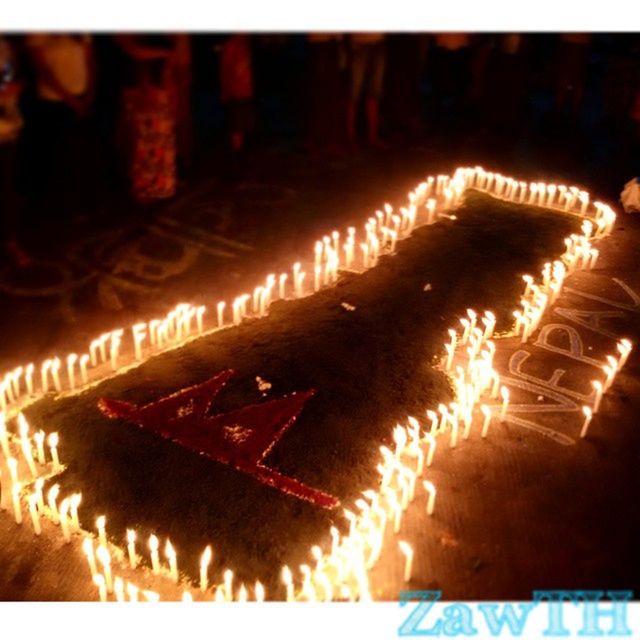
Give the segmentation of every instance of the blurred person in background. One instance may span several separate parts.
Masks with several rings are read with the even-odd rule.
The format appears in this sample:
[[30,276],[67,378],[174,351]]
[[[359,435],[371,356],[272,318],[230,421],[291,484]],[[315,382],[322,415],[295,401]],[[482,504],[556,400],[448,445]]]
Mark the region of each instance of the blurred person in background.
[[119,130],[120,146],[127,169],[132,196],[137,202],[144,204],[172,197],[176,191],[176,86],[175,57],[176,41],[173,36],[158,34],[140,35],[128,34],[116,36],[117,41],[125,55],[124,74],[120,105]]
[[30,262],[30,258],[18,241],[18,231],[23,220],[23,209],[17,184],[18,144],[23,125],[23,121],[18,104],[21,88],[16,79],[16,63],[13,48],[9,40],[0,34],[0,199],[3,249],[12,262],[19,266],[27,266]]
[[344,145],[345,95],[345,83],[344,72],[346,68],[346,51],[344,47],[344,35],[337,33],[309,33],[307,36],[308,52],[308,128],[307,144],[309,152],[312,156],[325,154],[334,155],[340,152]]
[[253,101],[254,93],[254,82],[252,65],[251,44],[250,36],[245,34],[235,34],[225,38],[219,46],[219,65],[221,100],[225,108],[229,145],[234,157],[234,162],[245,148],[248,137],[255,128],[255,113]]
[[34,85],[26,114],[25,134],[28,138],[28,163],[35,206],[39,208],[45,206],[45,201],[52,197],[60,209],[59,213],[72,212],[83,206],[89,198],[91,188],[88,179],[88,160],[92,152],[89,145],[91,139],[89,120],[93,103],[95,71],[91,37],[87,35],[37,33],[26,36],[25,42],[31,65]]
[[381,33],[354,33],[349,37],[350,49],[350,86],[349,99],[347,107],[347,137],[350,144],[355,145],[357,138],[357,117],[361,101],[364,99],[367,141],[372,146],[383,146],[380,137],[380,100],[383,86],[385,70],[385,35]]
[[424,128],[422,115],[421,86],[429,42],[429,36],[425,34],[414,34],[403,33],[386,35],[387,61],[387,72],[385,73],[384,110],[388,115],[388,125],[390,133],[395,137],[402,139],[413,139],[423,134]]
[[437,33],[435,37],[434,66],[434,95],[436,102],[436,109],[443,120],[462,115],[466,108],[470,90],[471,77],[470,70],[470,50],[471,38],[469,34],[463,33]]
[[562,114],[568,110],[569,116],[576,116],[581,108],[585,93],[589,57],[592,35],[588,33],[562,33],[559,37],[556,61],[556,90],[555,107],[557,113]]

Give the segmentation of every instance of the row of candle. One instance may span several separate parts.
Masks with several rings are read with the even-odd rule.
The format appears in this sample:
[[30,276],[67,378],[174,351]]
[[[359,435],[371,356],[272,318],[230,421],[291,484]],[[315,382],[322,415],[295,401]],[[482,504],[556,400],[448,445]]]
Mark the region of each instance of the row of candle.
[[[126,559],[117,547],[111,546],[107,539],[105,516],[100,516],[96,519],[97,539],[97,547],[94,547],[93,539],[89,534],[85,537],[82,548],[90,570],[92,579],[98,589],[101,600],[107,600],[112,593],[117,601],[125,601],[125,590],[131,601],[138,601],[141,591],[147,600],[160,600],[160,593],[153,591],[142,591],[132,583],[128,582],[131,587],[123,588],[126,582],[113,575],[114,557],[119,558],[132,570],[139,568],[142,558],[138,553],[136,530],[127,529],[127,550]],[[265,597],[264,585],[257,581],[251,590],[241,583],[237,590],[234,586],[234,572],[227,568],[222,575],[222,583],[210,584],[210,566],[213,555],[211,546],[207,546],[200,559],[199,590],[204,597],[210,590],[213,594],[213,600],[217,602],[246,601],[252,598],[256,601],[263,601]],[[177,553],[170,540],[166,540],[163,551],[167,564],[163,565],[160,540],[152,533],[148,540],[149,561],[153,576],[167,579],[176,586],[181,582],[178,570]],[[191,602],[194,598],[189,589],[184,589],[182,599]],[[110,552],[110,547],[114,550],[114,554]]]
[[[533,204],[586,216],[591,214],[597,227],[596,236],[608,233],[616,217],[610,207],[598,202],[591,203],[589,194],[577,188],[541,182],[529,183],[486,171],[481,166],[457,168],[453,175],[429,176],[408,194],[408,205],[400,208],[397,215],[388,203],[364,224],[364,242],[358,242],[354,226],[348,229],[342,244],[340,232],[334,231],[314,244],[314,276],[312,285],[299,261],[293,265],[290,281],[288,273],[269,274],[264,283],[250,292],[236,297],[230,307],[232,324],[238,324],[249,315],[266,315],[270,303],[276,298],[301,297],[336,282],[339,268],[351,269],[354,265],[357,245],[362,251],[361,268],[374,267],[381,252],[395,250],[397,240],[410,234],[418,223],[435,223],[437,215],[459,204],[466,189],[473,188],[513,202]],[[5,411],[22,400],[53,389],[58,392],[88,384],[91,379],[136,361],[167,347],[178,345],[195,332],[203,333],[206,307],[180,303],[163,318],[134,324],[131,328],[132,350],[122,353],[123,341],[127,334],[122,328],[107,332],[92,340],[86,354],[70,353],[64,358],[55,357],[45,360],[40,367],[39,383],[34,378],[36,371],[33,363],[18,367],[4,375],[0,381],[0,410]],[[220,300],[216,306],[216,322],[210,328],[226,327],[226,302]],[[598,254],[592,254],[590,259],[594,264]]]
[[[163,318],[134,324],[131,328],[132,354],[123,359],[122,346],[127,332],[121,328],[104,333],[90,342],[87,354],[70,353],[65,358],[55,357],[47,359],[40,365],[38,378],[34,363],[18,367],[4,374],[0,382],[0,409],[6,411],[13,405],[53,390],[60,392],[65,389],[73,390],[89,383],[91,378],[103,372],[116,371],[120,366],[143,360],[145,355],[149,355],[169,346],[179,345],[196,330],[199,335],[204,331],[204,318],[206,307],[179,303]],[[350,227],[344,247],[344,259],[340,258],[339,233],[335,231],[320,242],[322,249],[319,253],[317,242],[314,286],[305,285],[306,274],[300,262],[294,263],[291,276],[291,287],[287,286],[289,275],[282,272],[276,281],[275,274],[268,274],[264,285],[257,286],[252,294],[246,293],[236,297],[231,306],[233,324],[239,324],[245,317],[265,315],[271,302],[277,298],[284,299],[288,297],[299,298],[337,281],[339,266],[350,268],[354,260],[356,243],[355,228]],[[390,239],[390,251],[394,250],[397,239],[410,234],[415,226],[418,210],[431,192],[434,178],[430,178],[409,195],[409,206],[400,208],[400,215],[395,215],[390,205],[385,204],[385,213],[379,212],[365,224],[366,242],[364,243],[362,267],[366,269],[375,265],[381,247],[385,247]],[[219,301],[216,306],[216,322],[213,328],[227,327],[225,316],[226,301]],[[434,222],[436,199],[430,199],[427,204],[427,223]],[[98,369],[92,377],[91,371]]]

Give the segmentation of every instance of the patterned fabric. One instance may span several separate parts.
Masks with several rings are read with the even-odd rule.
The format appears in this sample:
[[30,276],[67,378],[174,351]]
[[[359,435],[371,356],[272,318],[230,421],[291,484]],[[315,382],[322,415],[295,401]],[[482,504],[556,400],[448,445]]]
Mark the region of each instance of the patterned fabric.
[[129,173],[133,195],[140,203],[171,197],[175,194],[176,186],[175,108],[171,93],[167,90],[150,86],[142,86],[125,90],[124,98],[125,116],[129,149]]

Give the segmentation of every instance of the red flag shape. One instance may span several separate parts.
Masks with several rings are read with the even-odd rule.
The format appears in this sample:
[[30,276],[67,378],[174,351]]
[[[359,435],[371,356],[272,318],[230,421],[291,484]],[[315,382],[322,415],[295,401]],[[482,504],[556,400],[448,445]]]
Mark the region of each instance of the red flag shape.
[[123,418],[185,447],[252,476],[261,482],[296,497],[326,508],[334,508],[340,503],[336,498],[319,490],[307,486],[264,465],[263,460],[286,431],[295,421],[308,399],[314,395],[314,390],[294,394],[255,405],[249,405],[228,413],[210,416],[206,415],[215,397],[235,372],[231,370],[225,370],[204,383],[184,389],[141,407],[125,402],[102,398],[97,405],[104,414],[112,418]]

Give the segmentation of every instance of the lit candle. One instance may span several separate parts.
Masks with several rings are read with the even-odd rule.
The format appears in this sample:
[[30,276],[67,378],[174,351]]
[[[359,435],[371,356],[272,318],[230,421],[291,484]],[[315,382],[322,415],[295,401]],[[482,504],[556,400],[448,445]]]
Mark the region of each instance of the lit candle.
[[206,311],[206,306],[202,305],[196,308],[196,321],[198,333],[201,334],[203,331],[203,317]]
[[89,350],[90,354],[90,362],[93,367],[97,366],[98,360],[98,354],[100,347],[100,339],[94,339],[90,344]]
[[9,446],[8,435],[6,427],[6,419],[4,413],[0,412],[0,444],[2,448],[4,456],[7,460],[11,458],[11,454]]
[[80,531],[80,526],[78,512],[78,508],[81,502],[82,498],[82,493],[73,493],[70,499],[70,509],[71,525],[76,531]]
[[62,389],[59,373],[59,370],[61,366],[61,362],[59,358],[55,357],[51,363],[51,371],[56,391],[60,392]]
[[92,539],[86,536],[83,541],[82,548],[85,555],[91,571],[92,579],[97,573],[97,569],[95,561],[95,557]]
[[95,585],[98,587],[100,600],[102,602],[107,602],[107,591],[104,577],[100,574],[95,574],[92,579]]
[[423,485],[428,494],[427,508],[426,509],[428,515],[433,515],[435,503],[436,493],[436,489],[434,485],[429,481],[423,481]]
[[484,417],[483,425],[481,435],[482,438],[486,438],[490,424],[491,420],[491,411],[489,407],[484,403],[481,407],[481,411]]
[[232,601],[233,597],[233,592],[232,587],[233,579],[234,575],[232,569],[226,569],[223,574],[223,580],[225,595],[225,599],[228,601]]
[[48,444],[50,448],[51,455],[53,463],[53,467],[54,471],[58,471],[61,467],[60,463],[57,449],[58,443],[58,436],[57,432],[52,432],[48,438]]
[[70,529],[69,531],[68,513],[70,505],[70,502],[68,498],[65,498],[60,505],[60,510],[59,514],[61,527],[64,539],[67,544],[71,541]]
[[593,380],[591,383],[594,388],[595,398],[593,408],[593,412],[594,414],[598,412],[602,398],[603,394],[603,386],[601,381],[597,380]]
[[147,325],[143,322],[133,325],[132,330],[132,334],[134,342],[134,346],[135,356],[136,360],[142,360],[143,357],[142,352],[142,341],[146,338],[147,334],[146,329]]
[[12,485],[12,497],[14,513],[15,520],[17,524],[22,524],[22,516],[20,500],[20,493],[22,486],[20,482],[18,482]]
[[25,370],[25,379],[27,390],[28,395],[32,396],[34,393],[33,380],[34,364],[30,363]]
[[34,434],[34,439],[36,444],[37,456],[39,464],[44,465],[46,461],[45,454],[44,445],[45,435],[44,431],[40,430]]
[[89,361],[89,355],[83,354],[79,360],[80,369],[82,381],[83,385],[88,383],[88,374],[87,369]]
[[110,362],[112,370],[116,371],[119,353],[119,349],[121,341],[121,337],[115,332],[111,333],[110,352]]
[[55,483],[49,490],[47,494],[47,500],[51,514],[54,524],[58,524],[59,520],[59,514],[56,501],[59,493],[59,485]]
[[165,547],[165,554],[169,562],[170,572],[171,578],[177,585],[179,578],[177,566],[177,559],[175,550],[171,544],[170,540],[167,540]]
[[583,413],[585,417],[582,427],[580,435],[581,438],[585,438],[587,434],[590,422],[591,422],[593,413],[591,408],[585,404],[582,409]]
[[160,599],[159,593],[148,590],[143,590],[142,592],[145,598],[148,602],[158,602]]
[[182,595],[182,602],[193,602],[193,598],[190,592],[188,591],[184,591]]
[[114,591],[116,598],[116,602],[125,602],[124,585],[123,580],[119,577],[115,577],[114,582]]
[[49,358],[42,363],[41,368],[41,384],[43,393],[48,393],[48,372],[51,368],[52,362]]
[[278,281],[279,287],[278,291],[280,299],[284,299],[286,296],[286,283],[288,276],[286,273],[281,273]]
[[127,581],[126,588],[127,593],[130,602],[139,602],[139,588],[133,584]]
[[207,590],[208,586],[208,568],[211,561],[212,555],[212,550],[210,546],[207,546],[204,551],[201,557],[200,562],[200,589],[203,593]]
[[216,306],[217,312],[217,323],[218,327],[222,327],[224,323],[224,311],[226,303],[223,301],[219,301]]
[[21,447],[23,455],[33,477],[37,477],[37,472],[32,453],[31,443],[28,435],[29,427],[22,413],[18,413],[18,417],[20,433]]
[[453,359],[455,352],[455,347],[448,343],[444,345],[447,353],[445,364],[445,369],[447,372],[450,371],[453,363]]
[[111,558],[110,554],[108,550],[105,546],[99,545],[96,554],[103,567],[103,571],[106,585],[107,592],[109,593],[113,592],[113,582],[111,568]]
[[426,414],[431,423],[430,429],[430,433],[434,434],[437,430],[438,420],[438,416],[436,412],[432,410],[428,410],[427,409]]
[[509,390],[506,386],[502,386],[500,391],[503,402],[501,407],[500,418],[501,422],[504,422],[506,418],[506,415],[509,402]]
[[158,551],[159,544],[158,540],[156,536],[152,534],[149,538],[149,547],[151,552],[151,556],[152,568],[154,574],[158,574],[160,571],[160,567]]
[[284,565],[282,569],[281,574],[282,580],[285,585],[286,589],[286,601],[290,602],[294,601],[294,595],[291,571],[287,565]]
[[105,547],[107,546],[106,529],[106,516],[102,515],[96,518],[96,527],[98,531],[98,536],[100,544]]
[[405,556],[404,577],[404,582],[409,582],[411,578],[412,566],[413,555],[413,551],[411,547],[407,542],[403,541],[399,541],[399,546],[401,553]]
[[29,496],[28,501],[29,510],[35,535],[41,535],[41,531],[40,518],[37,507],[37,495],[33,494]]
[[78,359],[77,354],[72,353],[67,356],[66,363],[67,361],[67,371],[70,389],[74,390],[75,386],[75,364]]
[[45,506],[43,494],[44,478],[38,478],[35,482],[35,494],[37,502],[38,509],[40,513],[44,513]]
[[429,449],[426,460],[426,466],[429,467],[431,466],[436,448],[436,440],[434,436],[430,432],[429,434],[425,434],[424,438],[429,444]]
[[127,529],[126,536],[127,534],[127,544],[129,564],[131,569],[135,569],[137,565],[137,560],[135,547],[136,535],[135,530],[131,529]]
[[256,602],[264,602],[265,597],[265,593],[264,588],[260,581],[256,581],[255,586],[255,598]]
[[620,369],[624,366],[632,350],[633,346],[630,340],[624,338],[619,341],[617,345],[617,350],[621,353],[620,364]]

